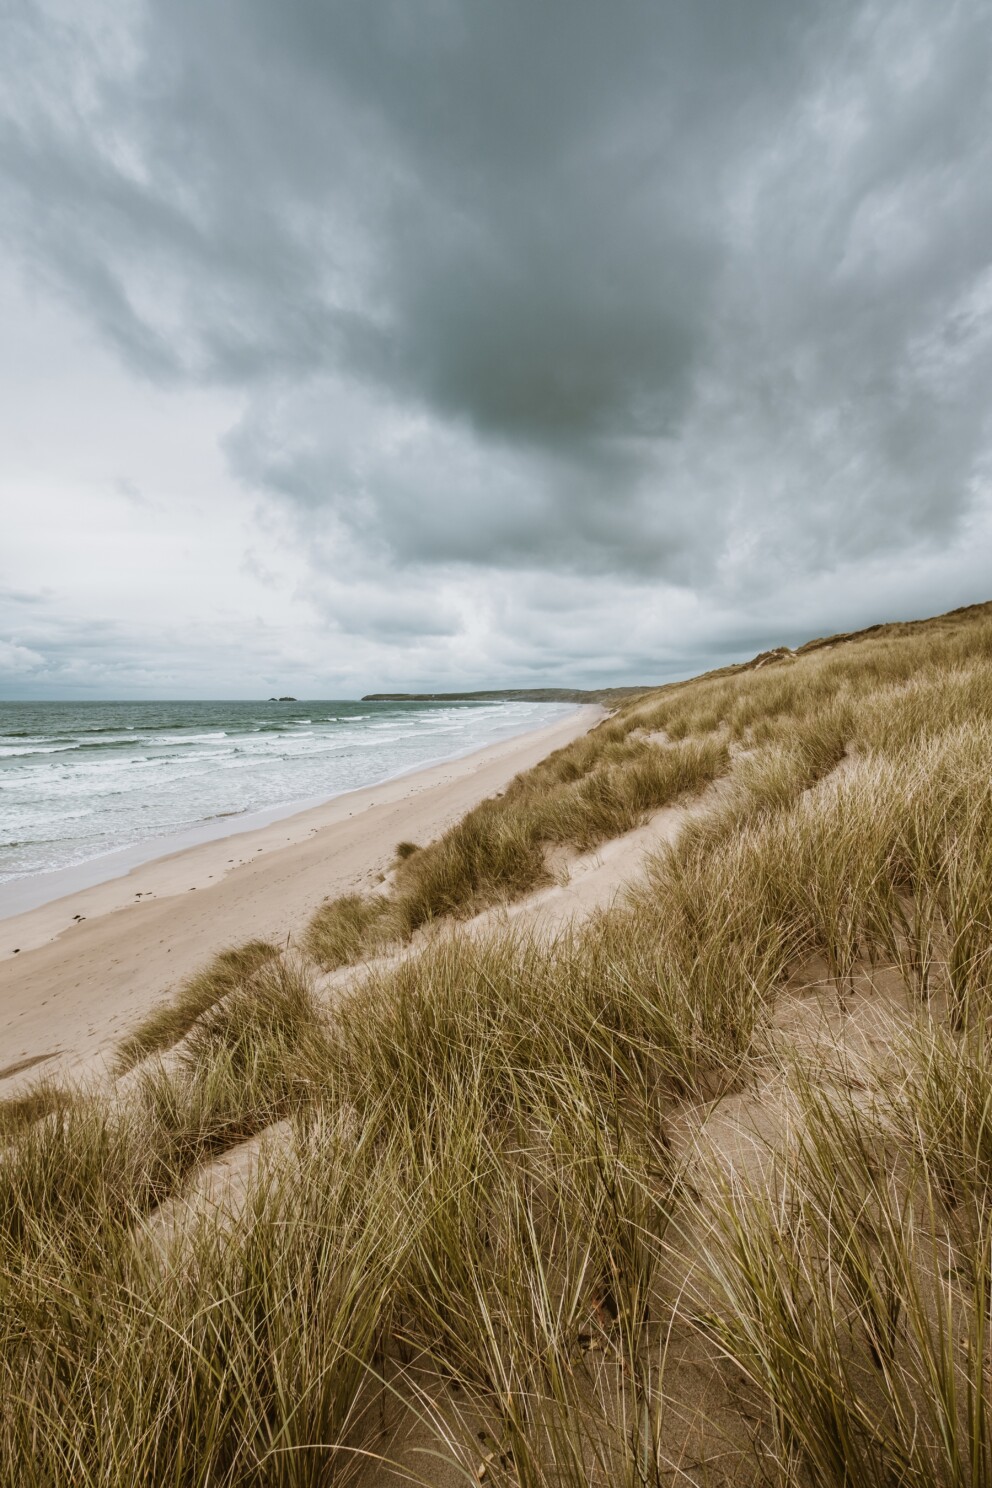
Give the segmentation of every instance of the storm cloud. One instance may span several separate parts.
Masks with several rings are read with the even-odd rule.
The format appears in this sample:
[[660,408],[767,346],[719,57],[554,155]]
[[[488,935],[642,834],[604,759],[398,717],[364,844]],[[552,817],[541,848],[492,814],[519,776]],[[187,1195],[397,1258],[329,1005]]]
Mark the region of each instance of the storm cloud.
[[[227,485],[212,518],[230,537],[229,614],[247,649],[238,678],[294,675],[313,686],[659,678],[747,652],[751,645],[987,597],[992,515],[992,14],[986,1],[799,4],[794,0],[543,0],[382,0],[156,0],[12,2],[0,126],[0,240],[9,272],[65,329],[85,382],[84,338],[183,440],[183,409],[202,407]],[[71,613],[54,593],[41,605],[8,607],[0,669],[57,686]],[[114,655],[115,626],[140,626],[111,579],[81,649]],[[125,430],[106,473],[121,502],[148,479]],[[160,499],[182,527],[190,505],[169,481]],[[46,584],[44,572],[0,572],[11,588]],[[174,658],[200,641],[176,624]]]

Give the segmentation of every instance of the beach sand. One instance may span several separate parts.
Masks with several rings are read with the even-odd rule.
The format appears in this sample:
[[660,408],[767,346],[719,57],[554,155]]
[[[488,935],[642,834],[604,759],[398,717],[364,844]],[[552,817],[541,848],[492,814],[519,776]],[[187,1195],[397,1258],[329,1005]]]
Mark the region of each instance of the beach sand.
[[393,866],[395,845],[404,839],[424,843],[439,835],[480,800],[503,789],[513,777],[590,728],[603,715],[599,707],[583,707],[564,720],[451,761],[345,795],[254,830],[200,844],[141,865],[127,874],[0,921],[0,1095],[9,1095],[36,1076],[97,1071],[125,1032],[183,979],[224,948],[258,937],[281,944],[298,935],[323,898],[372,886]]

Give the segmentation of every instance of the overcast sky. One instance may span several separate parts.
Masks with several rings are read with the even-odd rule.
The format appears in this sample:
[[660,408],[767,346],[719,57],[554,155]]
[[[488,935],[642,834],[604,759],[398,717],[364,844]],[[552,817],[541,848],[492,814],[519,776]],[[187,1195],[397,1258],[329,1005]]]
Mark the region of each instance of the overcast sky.
[[664,681],[781,642],[992,598],[992,4],[987,0],[829,0],[41,0],[3,0],[0,112],[0,697],[354,696],[369,689]]

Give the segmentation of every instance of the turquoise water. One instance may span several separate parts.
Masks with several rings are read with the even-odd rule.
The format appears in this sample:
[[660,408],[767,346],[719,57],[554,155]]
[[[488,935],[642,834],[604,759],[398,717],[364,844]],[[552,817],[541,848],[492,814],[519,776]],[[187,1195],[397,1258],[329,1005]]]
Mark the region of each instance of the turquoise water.
[[238,702],[0,703],[0,891],[31,876],[90,862],[104,855],[213,824],[218,834],[252,813],[307,804],[383,780],[541,726],[574,711],[574,705],[538,703],[372,703],[325,701],[290,703]]

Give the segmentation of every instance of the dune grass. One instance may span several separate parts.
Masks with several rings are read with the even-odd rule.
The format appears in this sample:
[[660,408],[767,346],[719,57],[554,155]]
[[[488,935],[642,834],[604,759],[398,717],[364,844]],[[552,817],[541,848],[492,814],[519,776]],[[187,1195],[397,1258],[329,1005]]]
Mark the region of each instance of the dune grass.
[[849,748],[884,750],[914,743],[959,723],[966,727],[992,705],[987,663],[992,645],[992,621],[983,613],[956,621],[952,615],[921,629],[893,627],[893,634],[833,648],[826,646],[766,668],[706,678],[634,697],[596,728],[516,778],[504,794],[481,803],[439,839],[401,858],[388,913],[374,896],[347,895],[320,908],[308,937],[315,954],[326,936],[328,969],[375,954],[391,939],[404,940],[425,923],[449,916],[462,916],[517,898],[550,880],[545,852],[556,844],[584,851],[639,826],[652,811],[698,791],[729,770],[732,751],[765,754],[778,748],[789,754],[793,787],[806,788],[838,766]]
[[419,848],[400,843],[395,886],[391,894],[346,895],[327,902],[315,914],[305,935],[306,948],[328,970],[370,957],[392,941],[405,941],[420,927],[444,917],[464,917],[496,904],[512,901],[553,879],[547,864],[547,849],[560,844],[582,852],[639,826],[649,813],[705,786],[729,767],[727,745],[716,739],[693,740],[668,750],[628,733],[623,726],[607,723],[516,778],[503,795],[483,801],[437,840]]
[[324,1022],[304,970],[281,961],[269,962],[248,988],[243,987],[202,1016],[185,1043],[175,1070],[152,1063],[142,1068],[123,1092],[111,1098],[97,1087],[65,1090],[58,1106],[50,1102],[37,1119],[14,1132],[0,1165],[0,1246],[9,1265],[31,1244],[42,1250],[55,1238],[60,1248],[89,1245],[105,1228],[120,1230],[176,1192],[189,1172],[205,1158],[239,1143],[308,1102],[313,1074],[325,1045]]
[[765,1402],[768,1459],[778,1481],[834,1485],[861,1484],[982,1485],[992,1480],[992,1325],[990,1279],[992,1228],[981,1166],[975,1166],[973,1144],[945,1125],[945,1100],[976,1093],[987,1110],[992,1094],[989,1060],[982,1054],[979,1093],[974,1062],[962,1081],[958,1053],[938,1037],[938,1054],[924,1025],[907,1055],[907,1085],[886,1088],[878,1107],[867,1110],[847,1093],[826,1093],[810,1078],[797,1080],[803,1136],[773,1189],[719,1182],[708,1211],[706,1279],[718,1302],[706,1316],[722,1351],[755,1383]]
[[369,955],[392,939],[389,902],[383,895],[353,893],[329,900],[318,909],[309,922],[303,941],[304,948],[323,969],[331,971]]
[[220,952],[203,970],[185,981],[175,996],[157,1008],[119,1045],[117,1053],[117,1071],[123,1073],[151,1055],[169,1049],[179,1042],[205,1012],[250,980],[278,954],[277,947],[259,940]]
[[0,1144],[8,1141],[20,1131],[61,1110],[70,1102],[71,1098],[63,1086],[54,1080],[47,1079],[36,1082],[21,1094],[9,1096],[0,1101]]
[[[992,1482],[990,914],[992,873],[992,628],[981,614],[828,648],[644,696],[405,860],[366,928],[364,900],[329,914],[314,960],[343,962],[388,926],[392,934],[520,891],[542,874],[547,845],[595,840],[722,773],[726,784],[619,905],[549,943],[525,932],[438,935],[421,951],[368,970],[330,1011],[315,998],[307,964],[257,948],[226,962],[145,1047],[175,1051],[134,1071],[119,1089],[50,1093],[5,1128],[0,1195],[0,1485],[493,1483],[537,1488],[741,1484],[983,1488]],[[160,1248],[144,1220],[214,1155],[288,1117],[292,1140],[261,1168],[237,1222],[221,1223],[206,1209]],[[849,1008],[869,1002],[876,973],[899,985],[905,1031],[854,1064],[842,1044]],[[839,1044],[828,1059],[784,1043],[775,1016],[814,974]],[[731,1163],[709,1124],[757,1108],[763,1161]]]

